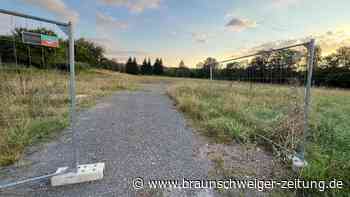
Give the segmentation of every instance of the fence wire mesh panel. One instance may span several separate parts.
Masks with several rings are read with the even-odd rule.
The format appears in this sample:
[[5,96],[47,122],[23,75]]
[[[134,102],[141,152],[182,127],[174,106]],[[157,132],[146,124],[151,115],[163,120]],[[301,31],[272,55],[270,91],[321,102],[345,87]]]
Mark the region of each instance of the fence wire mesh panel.
[[[60,157],[58,149],[57,154],[50,157],[45,157],[37,152],[36,148],[29,146],[35,144],[46,143],[48,139],[54,137],[56,133],[69,125],[70,94],[69,87],[68,38],[57,25],[21,17],[4,14],[0,14],[0,17],[3,21],[0,38],[0,151],[0,185],[2,185],[32,177],[40,176],[55,172],[57,167],[70,166],[71,158],[62,158],[62,160],[57,159],[52,163],[51,159]],[[29,39],[32,43],[25,42],[24,33],[32,35]],[[28,170],[30,166],[36,166],[33,170]],[[68,137],[66,143],[71,143]],[[24,177],[16,174],[27,175]]]
[[[252,136],[262,143],[269,144],[275,149],[275,153],[279,154],[285,158],[299,155],[303,160],[304,152],[304,139],[307,134],[308,118],[307,114],[310,96],[308,92],[311,86],[306,79],[311,77],[309,70],[310,58],[310,42],[281,49],[262,52],[226,61],[221,62],[214,71],[214,75],[223,76],[227,80],[231,80],[230,84],[222,87],[225,93],[228,87],[232,101],[231,111],[241,115],[232,117],[237,119],[244,124],[235,125],[240,132],[246,133],[246,136]],[[219,91],[220,87],[214,91]]]

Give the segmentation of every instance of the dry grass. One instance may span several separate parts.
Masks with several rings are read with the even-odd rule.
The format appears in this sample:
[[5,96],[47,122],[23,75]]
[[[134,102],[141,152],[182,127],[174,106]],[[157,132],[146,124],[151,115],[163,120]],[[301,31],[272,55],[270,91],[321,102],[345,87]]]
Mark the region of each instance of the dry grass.
[[281,144],[286,148],[293,149],[297,141],[290,144],[285,143],[295,140],[288,140],[294,138],[301,133],[299,132],[302,121],[302,112],[300,103],[302,103],[302,89],[298,88],[290,88],[282,86],[257,84],[251,87],[247,84],[243,83],[231,83],[219,82],[214,84],[203,81],[199,83],[192,82],[191,85],[179,83],[171,87],[168,92],[171,97],[175,99],[178,105],[179,109],[190,115],[194,119],[198,122],[209,136],[213,136],[220,142],[236,140],[243,141],[249,140],[253,133],[259,132],[259,134],[266,135],[271,138],[275,138],[275,141]]
[[[262,140],[261,135],[284,148],[273,149],[275,153],[283,153],[285,148],[292,153],[296,148],[302,138],[303,126],[303,88],[264,84],[255,84],[251,87],[248,83],[212,82],[203,80],[190,83],[177,83],[169,88],[168,93],[175,101],[179,109],[184,112],[203,133],[220,143],[236,141],[243,142],[264,143],[269,146],[266,139]],[[314,88],[312,92],[312,108],[310,122],[311,129],[308,138],[306,157],[310,165],[304,169],[301,175],[306,179],[317,180],[328,180],[335,179],[345,181],[344,185],[349,185],[350,175],[350,128],[350,91],[346,90],[318,88]]]
[[[0,69],[0,162],[0,166],[8,165],[18,160],[27,146],[33,143],[51,136],[54,132],[62,129],[68,125],[69,95],[68,91],[69,85],[69,79],[67,73],[51,70],[40,70],[32,68],[25,69],[23,68],[14,68],[12,65],[11,69],[4,67]],[[77,95],[79,107],[89,106],[95,102],[97,98],[107,95],[117,90],[136,88],[130,76],[103,70],[90,70],[81,72],[77,76]]]

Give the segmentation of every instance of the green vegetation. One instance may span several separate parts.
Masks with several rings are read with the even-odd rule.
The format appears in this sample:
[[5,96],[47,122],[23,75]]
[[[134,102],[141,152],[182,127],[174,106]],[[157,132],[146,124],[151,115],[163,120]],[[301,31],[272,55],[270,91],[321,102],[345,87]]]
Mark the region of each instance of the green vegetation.
[[[240,62],[230,62],[225,65],[220,65],[216,59],[210,57],[201,62],[197,63],[196,68],[188,68],[182,60],[178,67],[168,68],[165,69],[164,75],[169,76],[178,77],[204,78],[208,79],[210,75],[210,65],[213,69],[214,79],[219,80],[248,81],[263,83],[285,84],[292,80],[297,80],[301,83],[304,82],[306,66],[306,55],[304,50],[293,50],[289,49],[272,53],[267,53],[253,58],[249,60],[247,59]],[[350,88],[350,47],[341,47],[334,53],[324,57],[321,56],[321,49],[317,46],[314,69],[313,84],[318,86],[337,87]]]
[[[213,68],[214,78],[218,80],[253,81],[263,83],[285,84],[292,80],[297,80],[301,83],[304,82],[305,74],[305,65],[306,55],[305,50],[300,49],[298,50],[290,49],[271,53],[267,53],[254,57],[250,61],[230,62],[225,65],[220,65],[218,61],[214,58],[208,57],[203,62],[199,62],[195,68],[189,68],[182,60],[178,67],[167,67],[163,62],[161,58],[156,58],[152,66],[150,58],[144,60],[142,65],[138,64],[135,57],[130,57],[126,63],[118,63],[117,60],[107,58],[104,54],[104,48],[94,43],[83,38],[79,38],[75,43],[76,61],[82,63],[80,68],[90,67],[107,69],[136,75],[140,74],[145,75],[160,75],[174,77],[209,78],[209,71],[211,66]],[[54,68],[63,70],[67,70],[67,40],[59,39],[59,48],[51,48],[24,44],[21,40],[21,32],[26,31],[45,34],[46,35],[56,35],[54,32],[43,28],[35,29],[29,29],[19,28],[13,30],[12,35],[0,35],[0,62],[9,64],[17,62],[20,65],[33,66],[39,68]],[[313,81],[313,85],[323,86],[342,87],[349,88],[350,80],[350,47],[340,47],[335,53],[322,57],[321,48],[317,46],[316,51],[316,57]]]
[[[59,48],[53,48],[26,44],[22,42],[22,31],[42,34],[47,35],[57,36],[55,32],[44,28],[33,29],[19,28],[15,28],[10,35],[0,35],[0,64],[15,64],[27,67],[34,67],[44,69],[53,68],[63,70],[68,70],[67,64],[68,56],[68,41],[59,38]],[[81,38],[75,41],[75,58],[76,62],[81,62],[80,67],[77,67],[77,69],[90,67],[107,69],[117,71],[122,70],[123,65],[105,57],[104,53],[105,51],[102,47],[94,43],[83,38]]]
[[125,72],[129,74],[138,75],[138,74],[147,75],[163,75],[164,71],[164,67],[163,64],[162,59],[156,58],[156,59],[153,66],[151,65],[151,61],[149,58],[148,61],[145,59],[144,59],[143,63],[140,67],[138,64],[135,57],[133,58],[129,57],[129,58],[125,66]]
[[311,120],[312,131],[310,139],[312,143],[308,146],[309,150],[310,166],[303,172],[303,176],[309,179],[330,179],[334,178],[338,180],[346,180],[348,189],[350,184],[350,135],[350,99],[349,101],[350,92],[345,90],[319,89],[315,89],[313,93],[313,108]]
[[151,61],[150,59],[146,60],[146,58],[145,58],[142,65],[141,64],[140,71],[142,75],[151,75],[152,73],[152,68]]
[[[68,123],[69,97],[68,89],[69,85],[69,78],[68,73],[57,70],[48,70],[32,68],[15,67],[15,65],[4,67],[0,67],[0,161],[0,166],[11,164],[20,158],[26,146],[37,142],[52,136],[55,132],[67,127]],[[108,95],[114,91],[122,89],[131,89],[135,87],[130,76],[104,70],[89,69],[81,72],[77,75],[77,95],[79,107],[89,106],[95,102],[98,97]]]
[[[303,126],[303,88],[263,84],[254,84],[250,87],[249,83],[225,82],[215,81],[211,83],[203,80],[189,83],[178,83],[169,88],[168,93],[176,102],[179,109],[192,119],[194,124],[205,134],[220,143],[231,142],[231,141],[261,143],[271,146],[262,136],[271,140],[284,148],[278,147],[275,153],[281,153],[285,149],[291,152],[297,148],[302,136]],[[300,174],[303,178],[311,180],[330,180],[335,179],[345,181],[345,185],[349,185],[350,175],[350,124],[349,120],[350,116],[350,92],[345,90],[315,88],[312,93],[311,131],[308,140],[306,157],[310,165]],[[350,192],[346,188],[344,192]]]
[[[0,42],[0,143],[0,166],[12,164],[20,158],[26,146],[37,142],[51,136],[56,131],[62,130],[68,125],[69,95],[68,91],[69,81],[68,75],[69,67],[67,63],[68,53],[68,44],[67,40],[59,39],[59,48],[53,48],[24,44],[22,41],[22,31],[31,32],[49,35],[57,36],[54,32],[44,28],[33,29],[15,28],[10,35],[0,35]],[[113,72],[108,70],[118,71],[123,70],[124,65],[118,63],[105,57],[103,48],[90,41],[81,38],[75,41],[75,56],[77,75],[77,95],[79,107],[91,106],[99,97],[107,95],[116,90],[123,89],[129,89],[134,87],[129,76]]]

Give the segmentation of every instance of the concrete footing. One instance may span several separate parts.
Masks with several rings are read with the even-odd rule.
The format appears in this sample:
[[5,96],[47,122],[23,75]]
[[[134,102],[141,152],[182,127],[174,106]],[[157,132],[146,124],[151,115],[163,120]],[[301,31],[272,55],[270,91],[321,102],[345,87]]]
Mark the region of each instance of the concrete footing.
[[292,159],[292,167],[293,171],[299,173],[302,169],[308,165],[308,164],[305,160],[298,158],[300,157],[294,156]]
[[[105,166],[105,164],[103,163],[96,163],[94,164],[79,165],[77,171],[78,172],[70,172],[51,177],[50,181],[52,186],[58,186],[72,184],[80,183],[85,182],[89,182],[98,180],[103,179],[103,174]],[[68,167],[62,167],[57,170],[56,173],[60,173],[68,169]]]

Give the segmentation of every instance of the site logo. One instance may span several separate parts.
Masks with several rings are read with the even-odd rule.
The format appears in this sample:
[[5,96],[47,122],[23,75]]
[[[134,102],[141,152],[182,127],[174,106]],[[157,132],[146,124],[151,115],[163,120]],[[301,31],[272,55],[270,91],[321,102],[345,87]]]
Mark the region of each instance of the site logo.
[[58,37],[54,36],[45,35],[41,34],[41,45],[43,46],[52,47],[56,48],[59,47]]

